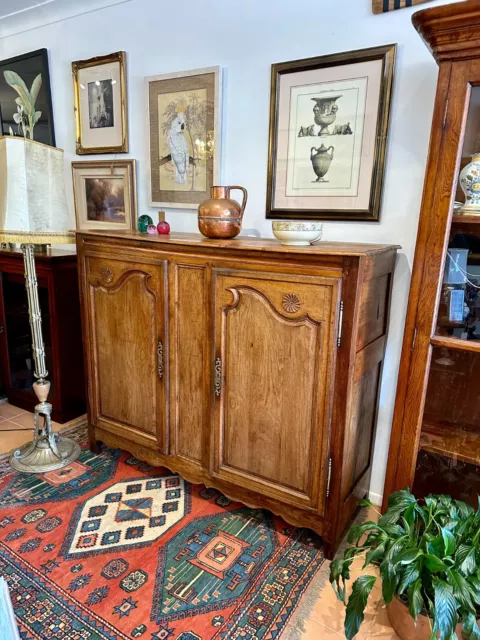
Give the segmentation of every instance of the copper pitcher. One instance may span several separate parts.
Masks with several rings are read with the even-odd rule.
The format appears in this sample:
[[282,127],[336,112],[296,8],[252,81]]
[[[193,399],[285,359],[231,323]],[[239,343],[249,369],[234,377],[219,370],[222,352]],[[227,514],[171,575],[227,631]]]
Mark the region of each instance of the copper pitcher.
[[[208,238],[227,239],[233,238],[239,234],[241,230],[242,220],[248,196],[247,190],[240,186],[211,186],[211,198],[206,200],[199,205],[198,212],[198,226],[201,233]],[[236,201],[230,198],[230,190],[237,189],[243,191],[243,201],[241,205]]]

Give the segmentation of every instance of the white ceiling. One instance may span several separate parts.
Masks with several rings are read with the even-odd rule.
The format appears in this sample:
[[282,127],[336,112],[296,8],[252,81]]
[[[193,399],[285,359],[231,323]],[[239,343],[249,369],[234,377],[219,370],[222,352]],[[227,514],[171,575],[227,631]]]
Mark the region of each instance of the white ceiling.
[[52,0],[0,0],[0,20],[8,17],[14,14],[37,8],[39,5],[43,5],[52,2]]
[[133,0],[80,0],[35,0],[0,0],[0,39],[12,35],[23,32],[51,23],[67,19],[85,13],[114,5],[132,1]]

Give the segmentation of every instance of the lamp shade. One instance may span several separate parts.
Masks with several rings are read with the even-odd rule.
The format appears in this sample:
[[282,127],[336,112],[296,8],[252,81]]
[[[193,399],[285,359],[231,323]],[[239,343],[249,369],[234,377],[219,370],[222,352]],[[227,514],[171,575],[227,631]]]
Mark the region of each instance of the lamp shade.
[[0,137],[0,242],[41,244],[68,243],[74,242],[74,223],[70,216],[66,201],[64,177],[64,155],[63,150],[42,144],[35,141],[13,136]]

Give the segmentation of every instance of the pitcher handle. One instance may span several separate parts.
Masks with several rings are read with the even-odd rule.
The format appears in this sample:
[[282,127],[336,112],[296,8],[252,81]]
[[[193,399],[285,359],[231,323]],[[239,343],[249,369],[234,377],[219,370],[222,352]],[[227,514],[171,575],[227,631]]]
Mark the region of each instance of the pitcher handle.
[[236,189],[237,190],[241,190],[243,193],[243,200],[241,205],[240,214],[241,218],[243,218],[244,211],[246,206],[248,197],[248,193],[246,189],[240,186],[230,186],[229,189],[232,190]]
[[327,154],[330,150],[331,148],[332,150],[332,155],[333,157],[333,153],[335,150],[333,146],[330,146],[327,150]]

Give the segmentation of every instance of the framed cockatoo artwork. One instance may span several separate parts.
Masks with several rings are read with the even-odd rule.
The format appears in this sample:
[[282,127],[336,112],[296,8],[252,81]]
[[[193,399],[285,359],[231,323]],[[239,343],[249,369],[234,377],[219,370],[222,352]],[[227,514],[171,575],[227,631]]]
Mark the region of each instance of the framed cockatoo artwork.
[[221,67],[211,67],[189,71],[167,74],[146,78],[149,129],[150,159],[150,205],[154,207],[165,207],[193,209],[209,196],[211,186],[220,181],[221,143]]

